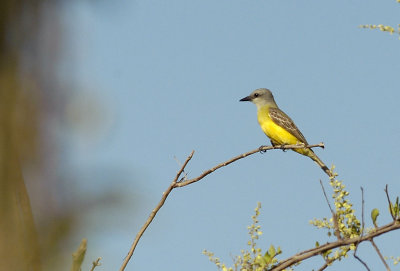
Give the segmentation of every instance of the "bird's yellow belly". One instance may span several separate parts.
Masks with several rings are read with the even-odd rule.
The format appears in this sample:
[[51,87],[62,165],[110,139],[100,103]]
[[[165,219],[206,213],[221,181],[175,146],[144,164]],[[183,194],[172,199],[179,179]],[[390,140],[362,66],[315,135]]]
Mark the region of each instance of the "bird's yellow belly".
[[273,122],[272,120],[266,120],[268,121],[259,122],[261,128],[266,135],[273,141],[278,144],[297,144],[301,143],[297,138],[287,131]]
[[[267,110],[261,110],[258,113],[258,121],[260,126],[262,130],[271,140],[273,144],[284,145],[288,145],[288,144],[292,145],[303,143],[294,136],[283,128],[273,122],[269,115]],[[293,149],[297,152],[308,156],[311,151],[308,149]]]

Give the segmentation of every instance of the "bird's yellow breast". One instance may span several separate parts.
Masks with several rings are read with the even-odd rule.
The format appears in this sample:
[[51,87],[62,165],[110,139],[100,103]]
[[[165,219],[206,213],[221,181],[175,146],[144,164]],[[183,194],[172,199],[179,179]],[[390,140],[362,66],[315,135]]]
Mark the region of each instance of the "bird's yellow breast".
[[257,115],[259,124],[264,133],[276,144],[297,144],[301,143],[298,139],[289,132],[275,123],[271,118],[269,114],[269,106],[265,106],[259,109],[258,110]]

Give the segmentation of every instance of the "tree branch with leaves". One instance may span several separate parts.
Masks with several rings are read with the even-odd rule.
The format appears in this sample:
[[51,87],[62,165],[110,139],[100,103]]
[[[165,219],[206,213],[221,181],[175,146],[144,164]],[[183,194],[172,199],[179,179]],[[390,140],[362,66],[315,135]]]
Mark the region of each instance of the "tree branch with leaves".
[[[236,257],[232,268],[224,264],[210,252],[206,251],[204,253],[209,256],[210,260],[216,264],[218,268],[224,271],[249,270],[272,270],[276,271],[283,270],[290,270],[295,266],[299,265],[302,261],[319,255],[324,258],[325,263],[319,270],[323,270],[335,262],[348,256],[350,251],[356,252],[357,247],[360,243],[368,241],[375,247],[373,238],[400,228],[399,203],[397,198],[395,205],[392,203],[387,192],[386,192],[393,220],[392,222],[383,226],[374,228],[367,231],[364,227],[364,215],[361,223],[355,214],[355,210],[348,198],[349,192],[345,190],[345,186],[342,181],[336,180],[337,174],[333,173],[334,167],[328,175],[330,179],[329,183],[333,191],[332,195],[334,208],[332,208],[326,195],[325,189],[321,181],[320,183],[332,215],[330,218],[314,219],[310,223],[318,228],[325,228],[328,232],[328,236],[335,236],[337,241],[321,245],[317,241],[315,247],[306,250],[282,260],[278,260],[277,256],[283,253],[281,248],[271,245],[266,253],[262,253],[262,249],[256,246],[256,241],[262,233],[257,219],[260,212],[261,204],[257,204],[256,213],[252,218],[254,223],[248,228],[251,239],[248,243],[251,251],[243,250],[241,255]],[[321,142],[320,144],[304,146],[303,144],[295,145],[263,146],[259,148],[236,156],[205,171],[197,177],[189,179],[184,170],[194,155],[194,151],[192,151],[180,168],[170,185],[163,193],[160,201],[152,211],[144,224],[139,231],[119,271],[124,270],[131,259],[136,248],[144,233],[166,201],[173,189],[186,186],[199,181],[219,169],[239,160],[256,153],[276,149],[287,149],[325,147]],[[376,220],[377,214],[373,220],[373,224],[377,225]],[[354,252],[355,257],[362,261]],[[387,261],[383,260],[385,265]],[[372,213],[376,213],[375,209]]]

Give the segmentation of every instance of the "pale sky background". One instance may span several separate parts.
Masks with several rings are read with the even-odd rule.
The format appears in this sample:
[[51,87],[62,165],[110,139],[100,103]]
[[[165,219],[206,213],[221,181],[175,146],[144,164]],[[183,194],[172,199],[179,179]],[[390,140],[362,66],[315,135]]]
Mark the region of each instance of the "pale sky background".
[[[94,177],[79,185],[84,196],[115,189],[131,197],[123,208],[112,208],[106,204],[92,207],[88,213],[82,215],[82,227],[65,247],[67,258],[83,237],[88,238],[89,245],[83,270],[89,270],[92,261],[101,255],[103,264],[95,270],[118,270],[135,236],[180,167],[175,158],[182,162],[192,150],[197,151],[186,169],[190,177],[196,177],[204,170],[239,154],[270,143],[257,124],[255,105],[238,102],[256,88],[265,87],[271,89],[279,106],[293,119],[310,143],[325,142],[326,148],[315,151],[326,164],[336,166],[340,179],[344,181],[361,219],[361,185],[365,190],[366,223],[371,227],[370,212],[374,207],[381,210],[378,223],[382,225],[390,222],[384,189],[387,183],[393,197],[400,194],[398,171],[400,147],[399,102],[400,41],[397,36],[358,28],[360,24],[382,24],[396,26],[400,21],[400,5],[393,0],[279,1],[204,0],[200,1],[155,1],[69,2],[62,7],[65,36],[64,51],[59,73],[60,79],[75,82],[77,88],[70,93],[84,100],[93,97],[99,102],[104,113],[103,129],[85,137],[73,133],[59,137],[66,147],[65,154],[73,167],[82,169],[82,174],[99,175],[103,166],[125,171],[128,177],[122,182],[111,175],[98,183]],[[272,151],[265,154],[256,154],[224,168],[193,185],[174,190],[140,242],[126,270],[217,270],[202,252],[203,248],[212,251],[224,262],[231,264],[231,257],[247,247],[247,229],[258,201],[262,203],[260,222],[264,233],[258,245],[265,250],[272,244],[282,247],[284,259],[300,251],[334,239],[309,224],[312,218],[329,217],[330,213],[319,184],[321,178],[326,185],[327,193],[331,194],[326,175],[309,159],[293,152]],[[383,254],[400,256],[400,232],[394,232],[375,239]],[[374,270],[383,270],[383,266],[370,244],[360,245],[359,255]],[[351,257],[334,265],[327,270],[365,270],[361,264]],[[317,270],[324,262],[318,257],[302,264],[296,270]]]

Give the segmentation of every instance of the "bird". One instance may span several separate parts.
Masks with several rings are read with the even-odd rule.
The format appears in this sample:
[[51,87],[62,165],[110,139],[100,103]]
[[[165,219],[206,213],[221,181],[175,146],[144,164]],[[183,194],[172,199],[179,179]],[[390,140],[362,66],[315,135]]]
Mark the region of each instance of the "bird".
[[[307,147],[308,143],[304,136],[290,117],[279,108],[275,101],[273,94],[269,89],[263,88],[255,89],[249,96],[240,99],[241,102],[245,101],[249,101],[255,104],[257,108],[257,116],[258,122],[262,130],[270,140],[273,146],[282,145],[292,145],[303,144]],[[333,173],[329,169],[315,153],[311,148],[297,148],[292,150],[310,158],[319,165],[324,172],[331,178],[333,178]]]

